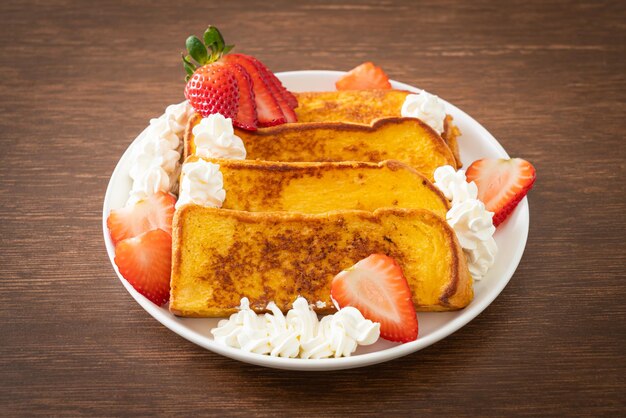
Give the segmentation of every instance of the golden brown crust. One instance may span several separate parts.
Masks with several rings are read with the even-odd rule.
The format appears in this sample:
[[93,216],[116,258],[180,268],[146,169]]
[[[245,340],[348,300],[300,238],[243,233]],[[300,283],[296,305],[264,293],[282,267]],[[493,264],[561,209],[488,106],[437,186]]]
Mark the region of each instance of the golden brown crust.
[[[281,135],[287,132],[299,132],[303,133],[318,129],[331,129],[345,132],[362,130],[358,126],[371,126],[369,132],[375,131],[385,125],[377,123],[383,120],[394,120],[401,119],[401,104],[397,99],[403,99],[411,92],[400,90],[374,90],[372,91],[325,92],[313,92],[295,93],[299,100],[299,112],[306,112],[313,116],[314,121],[309,121],[284,124],[266,128],[261,128],[253,132],[236,129],[237,134],[261,136]],[[460,130],[453,123],[452,115],[447,115],[444,122],[444,131],[441,136],[434,131],[434,135],[441,137],[454,156],[457,168],[462,168],[458,143],[458,138],[461,134]],[[193,153],[192,128],[202,119],[197,113],[188,123],[184,138],[184,154],[185,158]],[[353,107],[342,103],[340,97],[347,95],[361,95],[361,100],[367,103],[349,102]],[[322,109],[310,110],[311,102],[315,102],[326,95],[331,95],[328,101],[323,101]],[[327,120],[325,119],[338,116],[332,112],[343,106],[345,120]],[[369,103],[381,103],[388,102],[392,98],[391,103],[385,106],[373,105]]]
[[386,126],[405,122],[407,120],[412,120],[419,124],[422,129],[431,131],[433,137],[441,137],[431,127],[420,120],[415,118],[405,118],[398,115],[393,117],[379,118],[372,120],[370,124],[362,124],[346,122],[318,122],[288,123],[266,128],[261,128],[256,131],[245,131],[247,134],[257,136],[270,136],[279,135],[285,132],[304,132],[312,130],[326,129],[347,132],[363,132],[374,133]]
[[200,123],[201,119],[202,119],[201,115],[196,113],[189,119],[186,127],[183,139],[183,158],[186,159],[193,153],[192,149],[193,139],[193,127]]
[[[254,213],[185,205],[176,212],[173,227],[173,263],[171,309],[173,313],[186,316],[224,316],[235,311],[241,296],[249,296],[253,310],[262,311],[271,298],[285,311],[298,294],[317,300],[328,302],[326,308],[318,311],[323,314],[333,312],[329,291],[330,281],[335,274],[374,252],[386,253],[399,261],[412,288],[416,309],[423,311],[460,310],[472,300],[472,282],[455,234],[443,219],[428,211],[415,209],[383,208],[373,212],[355,211],[339,211],[314,215],[278,212]],[[217,243],[213,234],[214,228],[223,232],[225,227],[232,228],[219,238],[226,242],[231,238],[234,246]],[[191,231],[193,238],[183,236],[185,227],[203,229]],[[200,295],[214,295],[203,299]],[[211,300],[205,306],[203,300]]]
[[[295,123],[260,129],[253,132],[236,130],[237,135],[242,139],[248,153],[247,159],[294,162],[299,161],[358,161],[377,162],[390,159],[397,159],[412,166],[432,180],[434,169],[442,165],[457,165],[453,153],[441,137],[430,126],[415,118],[392,117],[374,121],[372,125],[365,125],[336,122]],[[193,117],[190,122],[185,135],[185,155],[192,155],[195,151],[192,129],[194,123],[198,123],[200,119]]]
[[401,116],[401,109],[406,97],[410,92],[401,90],[385,89],[383,90],[352,90],[296,93],[299,104],[296,113],[299,122],[345,122],[370,125],[374,119]]
[[250,169],[274,171],[308,171],[313,172],[330,168],[343,169],[370,168],[378,167],[380,168],[385,167],[394,171],[402,169],[408,170],[425,179],[427,178],[408,165],[402,162],[394,160],[386,160],[378,162],[348,161],[326,162],[314,162],[306,161],[290,162],[276,161],[254,160],[241,160],[210,158],[200,157],[196,155],[191,155],[184,162],[193,162],[201,159],[218,163],[221,165],[235,167],[244,166]]
[[[295,93],[301,106],[297,111],[299,122],[315,122],[328,121],[370,124],[376,119],[400,116],[402,107],[407,96],[413,92],[402,90],[381,90],[338,91]],[[461,132],[451,123],[452,118],[449,114],[444,123],[448,125],[441,135],[454,154],[457,161],[457,168],[461,166],[458,149],[457,138]]]
[[452,123],[453,119],[451,115],[447,115],[444,121],[444,132],[442,133],[442,137],[452,152],[455,158],[456,162],[456,168],[459,169],[462,167],[462,162],[460,156],[460,152],[457,139],[461,134],[459,128]]
[[[360,169],[368,167],[384,167],[390,170],[413,170],[404,162],[385,159],[394,156],[394,152],[385,157],[377,151],[362,155],[358,160],[371,162],[340,161],[363,146],[363,140],[355,141],[354,146],[346,148],[331,158],[325,157],[317,162],[296,162],[301,161],[314,161],[319,154],[310,151],[303,160],[298,159],[299,147],[307,148],[307,141],[315,140],[315,132],[330,132],[337,137],[348,137],[356,133],[363,133],[375,136],[386,127],[403,126],[418,130],[434,144],[435,153],[445,155],[449,165],[461,167],[457,139],[461,132],[452,123],[452,116],[447,116],[444,125],[444,133],[440,136],[429,126],[418,119],[397,117],[369,109],[356,107],[338,113],[348,117],[349,121],[323,121],[324,115],[337,110],[337,104],[330,103],[320,114],[308,113],[313,118],[322,117],[322,121],[286,124],[250,132],[236,129],[236,133],[243,139],[252,161],[219,160],[220,164],[231,167],[244,166],[248,169],[265,172],[274,177],[279,173],[291,173],[295,171],[315,175],[330,170]],[[350,210],[336,211],[313,215],[292,212],[286,213],[275,212],[253,213],[231,210],[202,208],[192,205],[186,205],[176,211],[173,226],[171,312],[183,316],[207,316],[206,312],[198,312],[177,306],[176,295],[180,289],[181,267],[183,263],[181,247],[190,239],[184,236],[184,223],[181,218],[207,210],[218,212],[220,217],[227,217],[239,225],[248,224],[252,227],[263,221],[270,229],[288,222],[303,228],[333,220],[340,223],[347,222],[342,216],[352,219],[355,217],[371,224],[380,224],[385,216],[391,215],[401,218],[415,216],[417,209],[386,208],[368,212]],[[431,311],[461,309],[473,299],[472,279],[467,268],[466,260],[454,232],[443,219],[431,212],[421,214],[421,218],[441,230],[446,241],[450,259],[450,278],[440,290],[435,302],[421,303],[428,296],[413,288],[416,310]],[[277,290],[280,294],[283,285],[294,287],[298,284],[314,294],[328,293],[328,289],[321,288],[313,282],[308,282],[304,278],[317,277],[313,271],[316,263],[325,263],[318,257],[302,263],[297,256],[290,261],[304,272],[301,277],[298,268],[288,267],[279,273],[296,281],[278,285],[266,284],[265,295]],[[368,251],[376,249],[389,249],[386,239],[364,233],[365,238],[354,238],[358,251],[353,248],[341,248],[345,243],[335,243],[335,250],[365,257]],[[184,155],[188,161],[194,161],[193,127],[202,119],[197,114],[188,121],[184,137]],[[294,158],[287,155],[286,160],[294,162],[260,161],[254,159],[273,159],[256,153],[255,149],[265,151],[274,148],[283,149],[292,146]],[[218,268],[217,276],[222,278],[232,291],[235,287],[231,273]],[[291,243],[277,238],[278,247],[272,247],[279,252],[289,252]],[[253,310],[262,311],[269,299],[262,297],[253,302]],[[223,316],[233,312],[236,307],[231,304],[222,309],[217,315],[214,310],[210,316]],[[410,256],[400,251],[389,255],[394,256],[402,262],[411,264]],[[428,187],[439,195],[448,203],[439,190],[427,180]],[[322,246],[329,242],[333,244],[332,236],[322,235]],[[333,312],[332,303],[327,308],[319,310],[321,314]],[[314,100],[317,93],[302,93],[301,98],[310,97]],[[337,264],[331,269],[334,275],[343,268]],[[196,258],[201,259],[206,256],[206,252],[196,252]],[[395,107],[399,102],[400,94],[391,93],[395,98]],[[307,100],[302,100],[300,109],[306,111]],[[237,243],[243,245],[253,245],[240,238]],[[239,259],[231,270],[236,270],[242,265]],[[273,238],[261,233],[259,240]],[[299,239],[297,234],[289,238],[293,241]],[[298,243],[305,248],[312,243]],[[381,93],[381,102],[388,93]],[[282,143],[280,138],[289,138]],[[317,278],[323,282],[328,278]]]
[[374,210],[381,207],[421,208],[430,210],[443,217],[450,208],[449,202],[438,188],[433,185],[426,177],[408,165],[398,161],[388,160],[376,163],[360,162],[277,162],[250,160],[210,159],[190,156],[185,163],[192,163],[201,159],[220,165],[226,198],[221,206],[225,209],[243,210],[256,212],[271,211],[294,211],[308,213],[318,213],[341,209],[350,210]]
[[328,169],[336,169],[345,170],[363,168],[387,168],[393,171],[406,170],[427,181],[430,189],[439,194],[443,195],[440,190],[431,183],[424,175],[405,163],[395,160],[385,160],[377,162],[352,161],[312,162],[305,161],[299,162],[266,161],[262,160],[247,160],[219,159],[200,157],[196,155],[191,155],[185,161],[185,163],[197,161],[201,159],[217,163],[221,166],[236,167],[245,167],[248,169],[275,172],[292,171],[307,172],[311,173],[321,171]]

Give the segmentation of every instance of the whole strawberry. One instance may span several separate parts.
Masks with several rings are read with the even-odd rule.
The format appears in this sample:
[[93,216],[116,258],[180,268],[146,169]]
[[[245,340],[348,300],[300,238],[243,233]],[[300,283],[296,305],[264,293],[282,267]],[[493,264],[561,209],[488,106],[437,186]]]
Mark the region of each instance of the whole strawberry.
[[217,113],[221,114],[227,118],[236,118],[239,108],[239,89],[237,79],[237,75],[231,66],[219,61],[222,56],[232,49],[233,45],[225,45],[224,40],[217,28],[210,26],[205,32],[202,41],[195,36],[190,36],[186,41],[187,55],[183,55],[183,64],[187,75],[186,80],[185,95],[194,109],[204,117]]
[[218,113],[231,120],[234,127],[251,131],[256,130],[259,126],[264,127],[298,121],[294,109],[298,106],[297,98],[283,86],[276,76],[262,63],[254,57],[241,54],[227,54],[234,46],[225,44],[223,37],[216,27],[209,26],[201,40],[193,35],[186,40],[187,55],[183,54],[183,64],[187,75],[186,79],[185,96],[197,113],[204,117]]

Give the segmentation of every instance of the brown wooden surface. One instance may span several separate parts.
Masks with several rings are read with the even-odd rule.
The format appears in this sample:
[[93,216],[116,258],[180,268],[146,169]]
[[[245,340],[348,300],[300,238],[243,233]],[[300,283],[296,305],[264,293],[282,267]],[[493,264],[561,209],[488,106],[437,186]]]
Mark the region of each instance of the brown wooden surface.
[[[623,2],[569,1],[450,1],[345,3],[332,0],[304,3],[278,1],[262,6],[248,2],[134,2],[29,2],[4,0],[0,5],[0,415],[260,415],[347,415],[390,414],[423,416],[626,415],[625,214],[624,180],[626,88],[626,10]],[[217,25],[238,50],[258,56],[274,71],[305,69],[348,69],[368,59],[384,67],[392,78],[427,88],[459,106],[486,126],[512,155],[528,158],[538,169],[538,183],[530,195],[531,225],[526,253],[512,281],[494,303],[474,321],[450,337],[422,351],[388,363],[362,369],[328,373],[298,373],[266,369],[229,360],[198,347],[167,330],[135,303],[116,277],[105,252],[101,228],[101,207],[108,178],[128,143],[168,104],[182,100],[183,82],[179,55],[187,34],[200,32],[210,23]]]

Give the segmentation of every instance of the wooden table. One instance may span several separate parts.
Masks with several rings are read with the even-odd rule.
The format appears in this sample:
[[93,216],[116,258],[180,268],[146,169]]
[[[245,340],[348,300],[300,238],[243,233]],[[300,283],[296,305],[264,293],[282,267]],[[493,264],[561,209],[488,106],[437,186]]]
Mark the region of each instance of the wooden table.
[[[567,415],[626,415],[626,331],[624,141],[626,102],[625,2],[565,1],[425,1],[345,3],[333,0],[314,2],[200,2],[115,2],[90,6],[81,1],[26,2],[10,0],[0,3],[0,278],[0,415],[260,415],[366,415],[371,414],[460,416]],[[115,276],[102,243],[101,208],[108,177],[131,140],[168,104],[183,99],[183,75],[179,57],[187,34],[201,33],[208,23],[216,24],[238,49],[256,56],[276,71],[303,69],[348,69],[368,59],[384,67],[392,78],[429,89],[468,112],[487,127],[510,153],[534,162],[539,180],[530,195],[531,225],[525,256],[509,285],[485,312],[454,335],[422,351],[388,363],[362,369],[328,373],[299,373],[266,369],[237,362],[206,351],[167,330],[135,303]]]

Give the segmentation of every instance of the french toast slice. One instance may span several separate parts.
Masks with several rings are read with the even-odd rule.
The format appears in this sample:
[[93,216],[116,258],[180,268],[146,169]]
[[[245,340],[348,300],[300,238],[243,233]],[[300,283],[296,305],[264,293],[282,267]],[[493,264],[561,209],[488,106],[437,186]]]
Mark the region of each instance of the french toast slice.
[[377,119],[395,117],[400,117],[402,107],[406,98],[412,92],[401,90],[386,89],[382,90],[352,90],[294,93],[299,102],[295,112],[299,123],[322,122],[339,122],[363,124],[368,125]]
[[[295,93],[299,106],[295,111],[299,122],[303,123],[326,122],[340,122],[366,124],[371,124],[377,119],[401,116],[401,110],[407,95],[412,92],[401,90],[386,89],[384,90],[355,90]],[[445,122],[444,131],[441,136],[453,152],[459,168],[461,167],[461,163],[457,139],[460,134],[458,128],[452,124],[452,116],[447,115]]]
[[[369,162],[378,162],[391,159],[403,162],[414,168],[432,181],[434,170],[443,165],[456,166],[456,161],[452,152],[439,135],[426,124],[415,118],[387,118],[376,121],[373,125],[350,124],[334,122],[322,123],[297,123],[280,125],[251,132],[237,129],[236,133],[243,141],[247,154],[246,159],[253,160],[296,162],[360,161]],[[201,119],[198,115],[190,119],[185,136],[185,156],[194,155],[196,150],[194,141],[193,128]]]
[[444,219],[427,210],[417,209],[384,208],[373,211],[339,211],[320,214],[305,214],[290,212],[248,212],[219,209],[188,204],[176,210],[173,223],[173,252],[170,303],[170,311],[176,315],[190,317],[223,317],[236,312],[242,297],[247,297],[256,312],[264,311],[268,302],[274,301],[281,310],[287,311],[298,295],[315,304],[317,313],[327,314],[335,311],[330,294],[330,284],[335,275],[373,253],[383,253],[398,260],[411,289],[417,311],[445,311],[461,309],[469,304],[473,297],[472,280],[455,234]]
[[[449,205],[448,200],[428,179],[408,165],[395,161],[385,161],[378,163],[352,162],[296,162],[292,163],[225,159],[208,159],[220,166],[226,197],[221,208],[255,212],[288,211],[307,213],[318,213],[336,210],[364,210],[371,211],[383,207],[418,208],[427,209],[445,218]],[[200,157],[192,156],[187,159],[186,163],[197,161]]]

